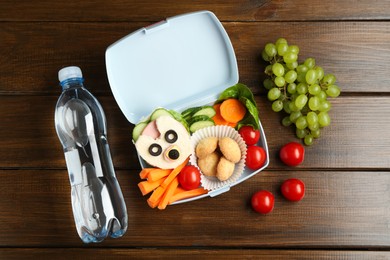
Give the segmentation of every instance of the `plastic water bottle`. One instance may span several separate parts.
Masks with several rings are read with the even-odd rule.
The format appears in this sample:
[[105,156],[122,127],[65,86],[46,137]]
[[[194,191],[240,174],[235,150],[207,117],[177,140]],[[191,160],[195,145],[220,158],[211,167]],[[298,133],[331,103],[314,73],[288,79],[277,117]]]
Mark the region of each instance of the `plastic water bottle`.
[[70,180],[72,208],[77,231],[83,243],[100,242],[109,236],[115,238],[120,237],[127,231],[128,219],[126,207],[122,193],[114,171],[106,135],[106,121],[103,109],[98,101],[83,85],[82,73],[79,67],[72,66],[60,69],[58,76],[62,89],[62,93],[58,100],[55,111],[55,125],[58,136],[62,144]]

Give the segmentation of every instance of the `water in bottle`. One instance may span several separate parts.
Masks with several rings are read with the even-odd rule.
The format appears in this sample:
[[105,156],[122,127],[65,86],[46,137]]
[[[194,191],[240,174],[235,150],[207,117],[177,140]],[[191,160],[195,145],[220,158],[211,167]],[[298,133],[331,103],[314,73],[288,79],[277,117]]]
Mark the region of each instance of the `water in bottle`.
[[71,188],[71,198],[73,213],[77,231],[82,241],[86,243],[103,241],[108,235],[114,238],[120,237],[126,232],[128,224],[127,210],[119,184],[116,178],[107,140],[106,121],[103,109],[98,101],[83,85],[83,78],[80,68],[73,66],[61,69],[58,74],[59,80],[62,87],[62,93],[58,100],[55,111],[55,125],[57,133],[62,145],[68,170]]

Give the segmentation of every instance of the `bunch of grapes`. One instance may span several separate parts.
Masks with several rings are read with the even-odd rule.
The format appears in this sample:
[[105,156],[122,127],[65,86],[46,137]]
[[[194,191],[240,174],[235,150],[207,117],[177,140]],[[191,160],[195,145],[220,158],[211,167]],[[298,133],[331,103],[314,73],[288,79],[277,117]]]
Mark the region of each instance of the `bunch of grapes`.
[[335,85],[336,79],[333,74],[325,74],[323,68],[316,65],[314,58],[307,58],[303,63],[299,64],[298,61],[299,47],[295,45],[288,45],[287,41],[283,38],[279,38],[275,43],[267,43],[262,53],[262,58],[269,63],[264,72],[269,76],[264,80],[263,85],[268,91],[267,97],[272,103],[272,110],[276,112],[285,111],[288,115],[283,118],[282,123],[285,126],[296,125],[296,136],[304,141],[305,145],[312,145],[314,139],[320,137],[320,129],[329,125],[331,120],[328,113],[331,108],[331,104],[328,100],[328,96],[334,98],[340,96],[340,91],[339,86]]

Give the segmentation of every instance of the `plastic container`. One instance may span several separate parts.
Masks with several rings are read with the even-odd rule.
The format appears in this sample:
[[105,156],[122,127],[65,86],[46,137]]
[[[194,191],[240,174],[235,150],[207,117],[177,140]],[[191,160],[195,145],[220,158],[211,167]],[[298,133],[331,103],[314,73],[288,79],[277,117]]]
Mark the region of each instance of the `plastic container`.
[[125,202],[118,182],[116,178],[107,141],[106,121],[103,109],[98,101],[83,85],[82,71],[77,67],[67,67],[60,70],[58,74],[60,83],[62,87],[62,93],[59,98],[55,110],[55,125],[57,133],[63,147],[70,180],[72,208],[77,231],[83,243],[99,242],[110,236],[114,238],[120,237],[126,232],[128,224],[128,217]]
[[[237,63],[233,47],[227,34],[219,20],[211,11],[201,11],[168,18],[162,21],[134,32],[119,40],[106,49],[106,65],[108,78],[114,97],[123,113],[130,123],[136,124],[158,107],[162,107],[180,112],[189,107],[211,104],[216,100],[223,90],[238,83],[239,77]],[[216,196],[227,191],[233,186],[251,177],[269,165],[268,148],[264,132],[260,122],[261,139],[258,144],[265,149],[267,156],[266,164],[260,169],[253,171],[246,168],[240,177],[235,182],[211,191],[207,194],[178,202],[186,202],[209,196]],[[141,167],[147,167],[146,163],[139,157]]]

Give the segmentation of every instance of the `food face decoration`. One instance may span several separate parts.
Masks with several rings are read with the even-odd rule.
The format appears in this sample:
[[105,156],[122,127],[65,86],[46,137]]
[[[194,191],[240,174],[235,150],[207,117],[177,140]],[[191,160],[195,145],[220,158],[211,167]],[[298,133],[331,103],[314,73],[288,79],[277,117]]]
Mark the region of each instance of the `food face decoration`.
[[191,145],[190,136],[187,130],[180,122],[169,116],[160,116],[155,120],[150,122],[145,128],[135,143],[136,148],[139,154],[146,162],[152,166],[164,169],[171,169],[175,168],[185,161],[191,153],[192,150]]

